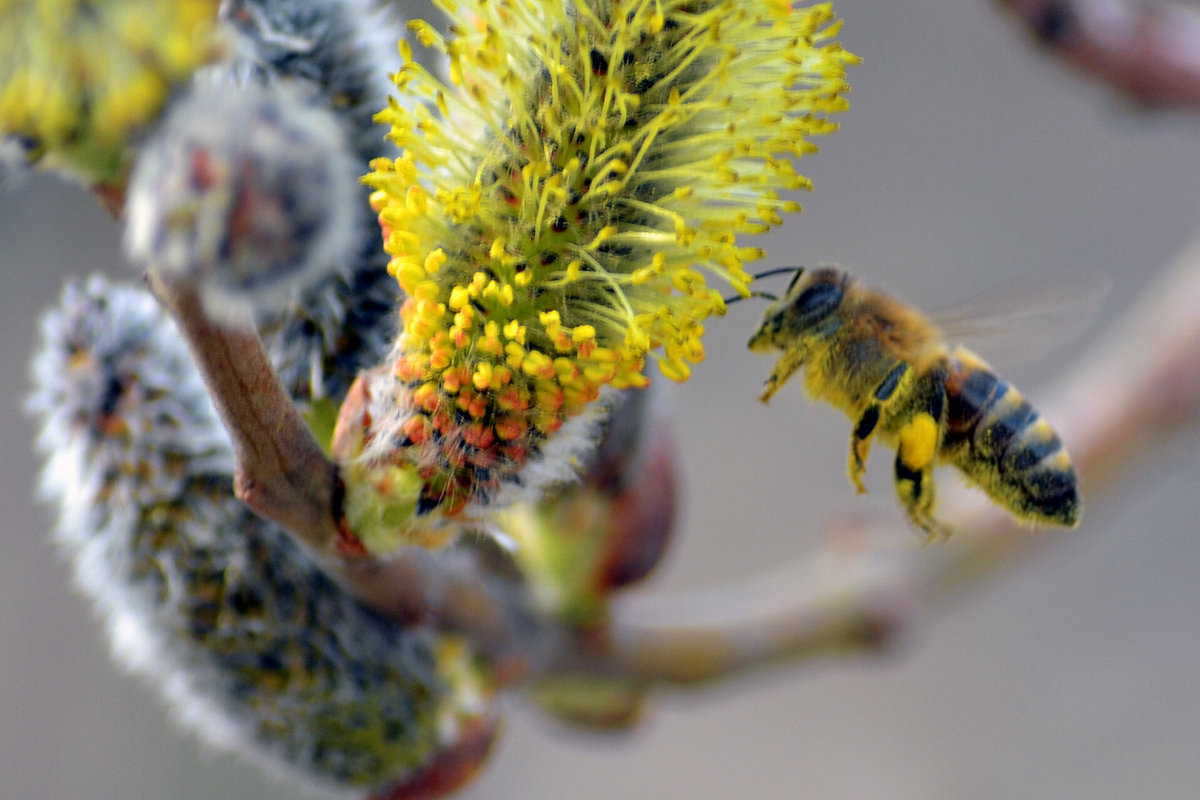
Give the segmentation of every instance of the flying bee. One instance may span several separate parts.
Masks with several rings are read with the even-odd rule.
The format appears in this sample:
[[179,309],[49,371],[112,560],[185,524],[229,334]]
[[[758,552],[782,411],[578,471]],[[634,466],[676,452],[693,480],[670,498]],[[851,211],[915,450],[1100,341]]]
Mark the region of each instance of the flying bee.
[[805,367],[805,385],[811,397],[829,402],[854,419],[849,451],[849,479],[859,493],[867,491],[862,480],[869,448],[875,436],[895,451],[894,478],[897,495],[911,522],[932,536],[950,532],[932,516],[935,498],[932,471],[937,463],[949,463],[1020,520],[1072,527],[1078,524],[1081,506],[1072,461],[1054,430],[1014,387],[995,374],[984,361],[964,347],[949,348],[936,325],[919,311],[882,292],[865,286],[844,271],[828,267],[815,270],[797,268],[784,296],[770,304],[748,346],[753,352],[783,351],[759,399],[765,404],[798,368]]

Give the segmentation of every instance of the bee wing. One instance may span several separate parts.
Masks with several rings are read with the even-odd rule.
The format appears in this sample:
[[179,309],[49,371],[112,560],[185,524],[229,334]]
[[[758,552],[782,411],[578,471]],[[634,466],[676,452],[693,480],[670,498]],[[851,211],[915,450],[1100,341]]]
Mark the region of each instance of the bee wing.
[[948,343],[963,343],[979,352],[986,360],[1003,362],[1007,366],[1034,363],[1080,339],[1096,320],[1100,310],[1111,289],[1111,282],[1101,282],[1083,290],[1076,286],[1052,286],[994,294],[931,312],[928,317],[938,325]]

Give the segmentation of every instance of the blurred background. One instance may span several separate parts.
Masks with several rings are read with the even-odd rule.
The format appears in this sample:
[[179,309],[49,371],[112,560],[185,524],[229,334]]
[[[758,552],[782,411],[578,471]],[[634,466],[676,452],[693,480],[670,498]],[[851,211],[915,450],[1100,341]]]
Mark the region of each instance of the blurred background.
[[[491,764],[461,797],[594,800],[672,796],[717,799],[1179,798],[1200,796],[1200,432],[1190,429],[1139,461],[1116,495],[1090,497],[1082,528],[1071,533],[1039,533],[1051,542],[1044,555],[941,612],[891,656],[782,670],[715,689],[662,694],[638,730],[614,737],[572,732],[544,719],[515,696]],[[1045,58],[984,0],[838,0],[845,45],[866,61],[852,72],[851,111],[800,169],[817,184],[803,214],[767,242],[767,266],[834,261],[924,308],[1054,287],[1110,286],[1097,323],[1121,311],[1192,237],[1200,219],[1200,119],[1177,114],[1141,115]],[[0,192],[0,522],[0,795],[17,800],[76,798],[99,800],[254,798],[273,800],[298,796],[231,757],[210,753],[170,722],[153,691],[111,666],[95,620],[47,538],[53,514],[35,500],[31,423],[21,412],[39,311],[53,303],[66,276],[98,272],[136,279],[120,261],[117,229],[95,202],[71,186],[38,177],[6,181]],[[830,408],[812,406],[791,386],[766,409],[754,400],[773,363],[743,349],[762,307],[749,301],[709,325],[709,359],[674,393],[685,483],[681,527],[663,568],[642,591],[674,591],[739,580],[812,549],[824,525],[850,510],[896,516],[886,455],[870,462],[867,498],[856,499],[843,474],[849,422]],[[1032,364],[998,355],[1007,375],[1034,399],[1086,343],[1085,334]]]

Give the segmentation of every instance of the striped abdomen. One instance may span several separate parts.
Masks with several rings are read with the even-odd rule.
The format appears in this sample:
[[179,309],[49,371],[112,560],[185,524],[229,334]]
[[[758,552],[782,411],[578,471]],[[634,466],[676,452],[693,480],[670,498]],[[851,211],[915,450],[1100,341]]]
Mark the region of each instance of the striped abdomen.
[[1022,518],[1072,527],[1078,523],[1080,511],[1076,474],[1070,458],[1056,433],[1020,393],[969,352],[960,348],[947,358],[945,431],[940,452],[994,499]]

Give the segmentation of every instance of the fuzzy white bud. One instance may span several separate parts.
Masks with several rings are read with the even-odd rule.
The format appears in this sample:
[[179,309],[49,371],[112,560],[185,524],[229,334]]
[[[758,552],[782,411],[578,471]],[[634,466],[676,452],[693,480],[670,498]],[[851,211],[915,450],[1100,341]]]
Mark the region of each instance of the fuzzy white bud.
[[286,82],[241,85],[212,77],[198,80],[191,94],[177,105],[139,159],[131,179],[126,207],[126,251],[138,266],[159,271],[166,279],[195,283],[209,314],[227,323],[250,324],[257,314],[275,312],[294,306],[299,292],[332,272],[345,272],[346,262],[356,254],[365,203],[357,180],[362,167],[352,154],[345,130],[330,110],[312,105],[299,85]]

